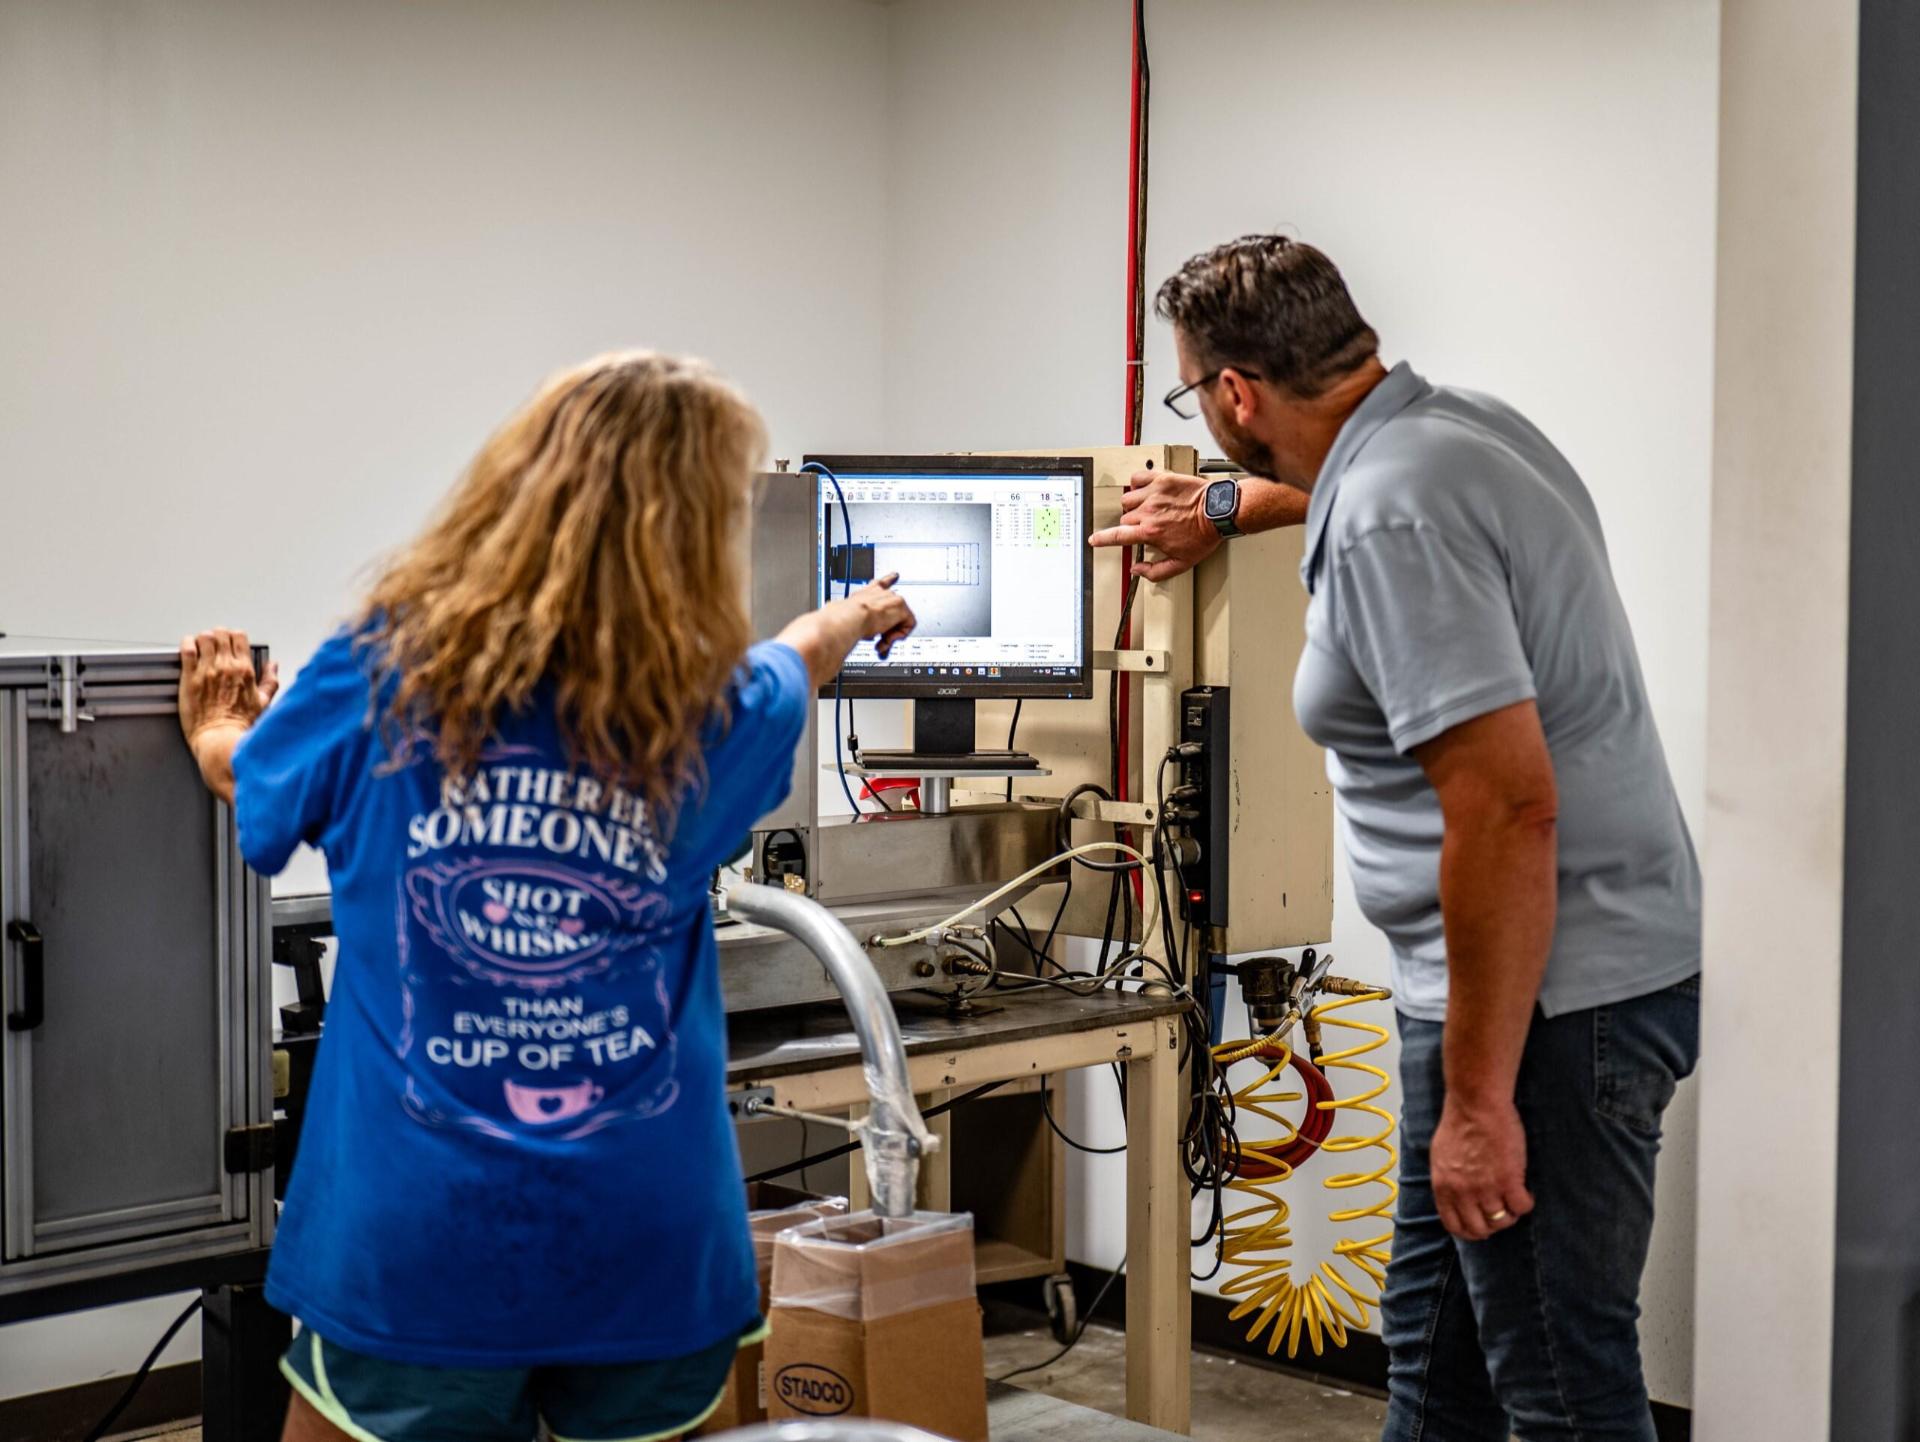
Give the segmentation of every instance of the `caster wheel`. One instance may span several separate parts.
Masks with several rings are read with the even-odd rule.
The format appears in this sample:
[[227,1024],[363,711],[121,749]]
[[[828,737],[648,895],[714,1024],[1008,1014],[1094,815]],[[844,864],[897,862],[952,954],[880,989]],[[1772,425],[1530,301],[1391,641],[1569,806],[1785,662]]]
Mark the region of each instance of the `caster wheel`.
[[1064,1346],[1072,1340],[1079,1327],[1077,1300],[1071,1276],[1060,1274],[1046,1279],[1042,1286],[1051,1333],[1057,1342]]

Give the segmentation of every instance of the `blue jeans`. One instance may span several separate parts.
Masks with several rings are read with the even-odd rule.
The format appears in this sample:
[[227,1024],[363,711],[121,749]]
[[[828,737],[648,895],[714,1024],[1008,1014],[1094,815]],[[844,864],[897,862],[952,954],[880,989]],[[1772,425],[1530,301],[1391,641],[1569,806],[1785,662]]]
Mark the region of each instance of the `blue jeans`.
[[1533,1019],[1515,1093],[1528,1147],[1527,1183],[1537,1205],[1529,1217],[1483,1242],[1458,1242],[1441,1225],[1431,1186],[1429,1152],[1443,1106],[1442,1024],[1400,1017],[1404,1132],[1396,1229],[1383,1307],[1382,1334],[1389,1351],[1389,1407],[1383,1442],[1563,1442],[1655,1442],[1638,1345],[1638,1296],[1654,1215],[1654,1173],[1663,1111],[1697,1059],[1699,992],[1697,979],[1611,1006]]

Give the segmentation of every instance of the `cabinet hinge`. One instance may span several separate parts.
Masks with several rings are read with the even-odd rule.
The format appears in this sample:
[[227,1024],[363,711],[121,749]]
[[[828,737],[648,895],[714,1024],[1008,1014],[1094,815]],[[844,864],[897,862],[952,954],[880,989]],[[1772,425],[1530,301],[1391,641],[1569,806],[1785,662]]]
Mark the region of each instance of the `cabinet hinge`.
[[270,1169],[274,1163],[274,1128],[272,1122],[232,1128],[225,1133],[224,1158],[226,1171],[231,1174],[256,1173]]

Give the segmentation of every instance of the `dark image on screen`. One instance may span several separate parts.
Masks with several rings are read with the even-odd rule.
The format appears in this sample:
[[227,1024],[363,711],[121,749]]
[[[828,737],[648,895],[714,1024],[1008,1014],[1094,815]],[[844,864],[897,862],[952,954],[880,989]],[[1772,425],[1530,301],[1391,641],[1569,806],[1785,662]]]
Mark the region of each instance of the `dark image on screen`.
[[985,503],[921,503],[853,502],[846,507],[852,530],[852,545],[844,544],[838,504],[831,509],[833,543],[826,564],[831,593],[838,594],[843,580],[858,584],[897,571],[899,588],[918,617],[917,634],[926,637],[986,637],[992,635],[992,505]]

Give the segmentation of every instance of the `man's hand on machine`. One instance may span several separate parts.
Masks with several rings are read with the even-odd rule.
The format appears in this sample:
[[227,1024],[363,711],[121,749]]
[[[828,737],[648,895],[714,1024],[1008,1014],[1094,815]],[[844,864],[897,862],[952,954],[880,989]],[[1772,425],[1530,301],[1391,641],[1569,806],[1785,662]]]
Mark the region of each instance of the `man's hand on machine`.
[[1201,562],[1222,544],[1220,532],[1203,512],[1207,481],[1200,477],[1144,469],[1133,474],[1129,488],[1121,497],[1122,524],[1091,534],[1089,543],[1096,547],[1133,546],[1150,547],[1156,556],[1144,556],[1131,567],[1131,574],[1152,581],[1162,581],[1181,574]]
[[835,677],[853,646],[863,639],[876,638],[879,655],[884,659],[896,643],[912,633],[917,623],[910,606],[893,589],[899,578],[894,572],[791,622],[776,638],[794,648],[807,663],[814,686],[823,685]]
[[225,801],[233,800],[232,755],[240,740],[271,702],[279,687],[277,663],[269,663],[264,678],[257,675],[246,633],[216,629],[183,638],[180,649],[181,673],[177,709],[181,728],[206,784]]

